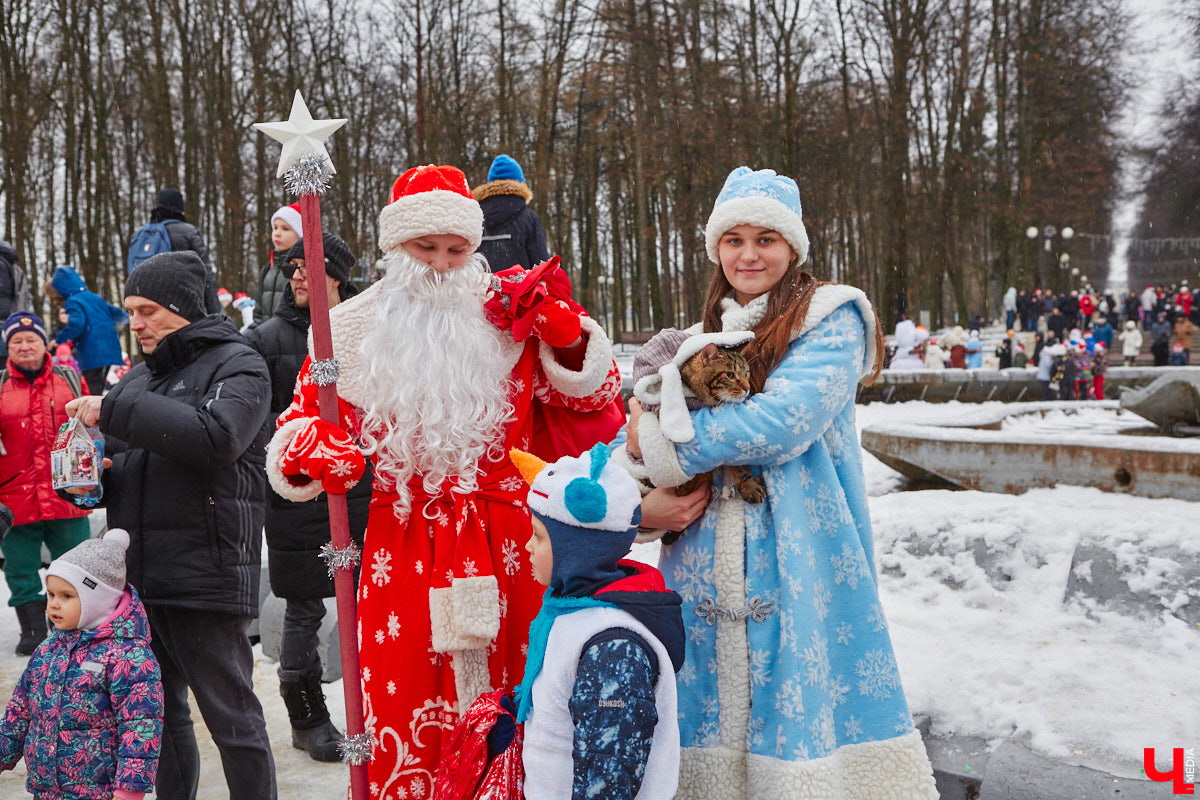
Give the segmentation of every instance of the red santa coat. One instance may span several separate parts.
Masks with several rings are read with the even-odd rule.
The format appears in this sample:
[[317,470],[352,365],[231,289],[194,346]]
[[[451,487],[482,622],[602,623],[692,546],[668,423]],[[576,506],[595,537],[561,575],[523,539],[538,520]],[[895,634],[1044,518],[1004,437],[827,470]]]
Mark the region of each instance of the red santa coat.
[[[383,800],[430,796],[439,760],[459,713],[484,691],[515,686],[523,674],[529,625],[538,612],[544,588],[535,582],[524,546],[531,532],[525,497],[528,488],[507,457],[486,464],[475,493],[454,493],[452,480],[436,498],[426,494],[419,475],[409,482],[412,514],[402,522],[394,512],[395,491],[378,469],[366,532],[358,600],[358,631],[367,728],[375,738],[374,758],[369,764],[370,796]],[[534,433],[535,409],[540,405],[579,411],[597,411],[610,406],[619,395],[620,379],[607,337],[593,320],[582,320],[586,348],[566,363],[556,352],[532,337],[521,344],[501,333],[506,358],[511,360],[515,417],[505,435],[504,454],[512,447],[527,448]],[[376,292],[370,290],[330,310],[334,352],[340,363],[338,383],[340,415],[345,428],[357,437],[366,400],[361,387],[367,364],[356,346],[374,318]],[[266,458],[272,485],[285,497],[302,501],[320,494],[317,482],[299,488],[279,472],[280,456],[309,418],[318,416],[315,387],[307,360],[299,375],[294,403],[281,415]],[[612,436],[605,415],[601,414],[595,441]]]

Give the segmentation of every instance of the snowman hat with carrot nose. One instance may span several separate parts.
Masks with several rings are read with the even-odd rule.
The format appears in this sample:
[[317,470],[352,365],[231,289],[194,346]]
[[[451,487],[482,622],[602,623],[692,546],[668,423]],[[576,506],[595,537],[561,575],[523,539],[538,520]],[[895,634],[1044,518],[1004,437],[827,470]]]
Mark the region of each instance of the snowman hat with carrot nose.
[[640,509],[641,497],[637,484],[623,468],[609,462],[609,448],[601,442],[578,457],[563,457],[551,464],[520,450],[510,450],[510,457],[530,486],[527,503],[531,511],[548,530],[553,554],[553,564],[550,587],[562,593],[570,593],[582,587],[625,576],[616,563],[627,554],[634,540],[641,517]]

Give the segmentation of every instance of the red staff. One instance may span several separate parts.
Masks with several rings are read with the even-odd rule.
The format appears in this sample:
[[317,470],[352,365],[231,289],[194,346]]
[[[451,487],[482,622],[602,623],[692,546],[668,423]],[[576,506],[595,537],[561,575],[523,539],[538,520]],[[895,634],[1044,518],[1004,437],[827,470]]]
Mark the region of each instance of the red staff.
[[[287,189],[300,198],[305,259],[308,268],[313,358],[310,371],[318,388],[318,402],[321,420],[340,426],[336,381],[339,366],[332,347],[320,210],[320,194],[324,192],[335,170],[323,142],[348,120],[314,120],[298,90],[287,122],[255,123],[254,127],[284,144],[276,177],[284,177]],[[372,736],[364,731],[364,711],[356,630],[356,607],[353,571],[361,555],[351,539],[345,494],[327,494],[332,541],[321,549],[335,583],[339,636],[348,734],[338,748],[350,769],[351,799],[364,800],[369,796],[366,763],[372,750]]]

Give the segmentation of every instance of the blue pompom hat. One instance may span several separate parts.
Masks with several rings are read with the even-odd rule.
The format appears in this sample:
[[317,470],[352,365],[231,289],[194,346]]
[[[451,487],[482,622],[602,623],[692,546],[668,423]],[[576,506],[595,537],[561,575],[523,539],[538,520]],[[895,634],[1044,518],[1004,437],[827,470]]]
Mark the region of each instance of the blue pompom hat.
[[803,221],[799,190],[794,180],[768,169],[754,171],[744,165],[733,170],[727,178],[716,200],[705,230],[706,250],[712,261],[719,264],[718,245],[721,235],[730,229],[742,224],[757,225],[777,231],[797,253],[801,264],[807,260],[809,240]]
[[504,153],[495,157],[490,167],[487,179],[488,182],[503,180],[511,180],[524,183],[525,179],[520,164],[513,158]]
[[3,337],[6,347],[10,338],[18,332],[27,331],[33,332],[40,336],[45,343],[49,341],[44,323],[39,316],[29,311],[18,311],[11,314],[3,323]]
[[621,466],[609,462],[610,450],[600,442],[578,457],[564,457],[550,464],[522,451],[512,450],[510,456],[530,486],[527,503],[531,511],[547,528],[554,556],[550,586],[561,594],[572,595],[587,587],[604,584],[625,576],[616,563],[630,551],[640,522],[641,494],[635,481]]

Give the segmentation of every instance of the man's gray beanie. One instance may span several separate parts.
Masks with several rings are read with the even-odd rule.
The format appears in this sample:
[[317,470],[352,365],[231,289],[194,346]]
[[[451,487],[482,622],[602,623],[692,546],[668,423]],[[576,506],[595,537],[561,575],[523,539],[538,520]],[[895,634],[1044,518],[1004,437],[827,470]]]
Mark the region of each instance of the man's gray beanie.
[[205,289],[206,267],[197,254],[189,250],[161,253],[151,257],[135,268],[126,280],[125,297],[136,296],[143,297],[159,304],[190,322],[195,322],[206,316],[205,305]]

